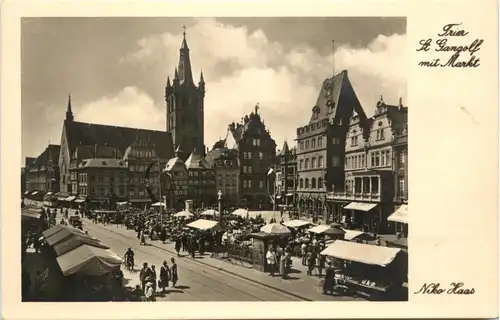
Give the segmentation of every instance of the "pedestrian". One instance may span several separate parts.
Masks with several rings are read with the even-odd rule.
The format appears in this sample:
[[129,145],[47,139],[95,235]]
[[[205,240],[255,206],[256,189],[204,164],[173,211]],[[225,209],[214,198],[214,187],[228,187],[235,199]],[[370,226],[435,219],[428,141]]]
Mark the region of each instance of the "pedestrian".
[[161,240],[163,244],[165,244],[167,236],[166,228],[163,226],[162,225],[161,232]]
[[276,266],[277,258],[273,248],[271,247],[270,246],[266,255],[267,262],[269,269],[270,274],[273,278],[274,276]]
[[177,252],[177,256],[180,257],[180,251],[182,244],[181,238],[178,236],[176,237],[175,246],[175,251]]
[[317,260],[318,276],[321,277],[322,277],[322,272],[325,267],[326,256],[319,254],[317,256]]
[[316,256],[314,251],[313,251],[311,247],[310,247],[307,254],[307,264],[308,268],[307,271],[307,275],[311,276],[315,265]]
[[281,257],[280,262],[280,274],[284,280],[285,279],[287,278],[287,264],[288,258],[286,254],[285,254]]
[[140,270],[139,277],[141,283],[141,287],[144,292],[145,292],[145,288],[147,280],[148,279],[150,278],[150,273],[151,271],[149,267],[147,262],[144,262],[143,264],[143,268]]
[[170,268],[171,273],[172,287],[175,288],[178,280],[178,272],[177,265],[174,258],[171,258],[171,262],[172,264]]
[[146,301],[152,302],[155,301],[155,298],[153,284],[151,280],[148,280],[145,286],[145,291]]
[[163,293],[165,293],[165,288],[169,286],[170,274],[170,269],[168,266],[167,261],[163,261],[163,263],[160,269],[160,283],[159,287],[161,288]]
[[302,243],[301,247],[302,265],[305,266],[307,265],[307,245],[304,243]]
[[140,245],[146,245],[146,242],[144,229],[141,229],[140,232]]
[[157,286],[157,275],[155,265],[153,265],[151,266],[151,270],[150,277],[151,275],[151,280],[153,283],[153,288],[154,292],[156,292]]
[[332,261],[328,261],[328,265],[325,271],[325,278],[323,284],[323,294],[328,294],[332,293],[335,283],[335,271],[333,267]]

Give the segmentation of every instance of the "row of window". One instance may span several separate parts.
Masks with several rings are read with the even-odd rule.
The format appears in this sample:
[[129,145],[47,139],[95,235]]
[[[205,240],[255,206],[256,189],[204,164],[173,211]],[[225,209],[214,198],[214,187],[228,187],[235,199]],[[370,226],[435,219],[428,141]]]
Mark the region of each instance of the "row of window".
[[351,155],[346,156],[346,160],[345,167],[347,169],[364,169],[368,167],[371,168],[391,166],[392,164],[392,158],[390,150],[382,150],[380,151],[374,151],[370,152],[370,161],[368,164],[365,158],[365,154]]
[[131,150],[129,154],[131,158],[132,157],[138,158],[141,159],[150,159],[154,157],[156,155],[152,152],[154,151],[147,151]]
[[217,187],[224,187],[222,186],[229,187],[237,187],[237,180],[235,179],[230,179],[232,180],[226,179],[218,179],[217,182]]
[[346,188],[346,194],[359,193],[364,193],[379,194],[379,177],[360,177],[358,178],[350,179],[345,182]]
[[323,179],[321,178],[311,178],[309,181],[309,178],[304,178],[306,179],[300,178],[299,181],[299,188],[302,189],[320,189],[324,188]]
[[[358,146],[358,139],[362,139],[362,135],[351,136],[351,146]],[[378,129],[376,133],[377,133],[376,141],[384,140],[385,136],[384,135],[384,129]]]
[[[324,164],[323,156],[318,156],[317,158],[315,157],[304,159],[299,160],[299,170],[316,169],[321,169],[325,167],[325,162]],[[341,165],[339,156],[336,155],[332,157],[332,166],[336,167]]]
[[322,147],[323,145],[323,137],[321,136],[317,137],[315,137],[301,141],[300,140],[299,146],[299,150],[306,150],[310,148]]
[[231,177],[236,178],[238,174],[237,172],[231,172],[233,173],[227,172],[225,172],[225,174],[221,172],[220,172],[216,175],[220,178],[225,176],[226,177]]
[[[243,159],[247,160],[251,160],[252,158],[252,154],[254,153],[250,152],[243,152]],[[258,152],[259,160],[264,160],[264,153],[262,152]]]
[[[252,188],[252,180],[243,180],[243,188]],[[259,188],[263,189],[265,185],[264,181],[259,181]]]

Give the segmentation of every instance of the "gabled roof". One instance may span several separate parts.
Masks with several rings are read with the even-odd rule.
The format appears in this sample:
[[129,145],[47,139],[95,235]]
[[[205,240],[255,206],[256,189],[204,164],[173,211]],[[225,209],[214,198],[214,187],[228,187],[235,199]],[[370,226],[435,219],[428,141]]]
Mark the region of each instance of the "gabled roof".
[[333,120],[337,115],[339,106],[345,104],[353,107],[355,111],[359,114],[361,119],[366,119],[366,116],[362,107],[361,106],[350,81],[346,69],[333,77],[325,79],[323,83],[314,108],[318,113],[318,117],[314,118],[314,111],[312,114],[309,123],[315,122],[319,119],[326,119]]
[[116,126],[104,125],[70,121],[64,121],[68,144],[71,153],[80,145],[87,146],[92,146],[97,145],[101,146],[106,145],[120,150],[121,154],[125,154],[126,149],[136,140],[150,141],[153,145],[160,158],[167,159],[173,157],[173,146],[171,134],[167,132]]
[[177,157],[176,157],[169,159],[165,167],[164,171],[170,171],[177,165],[181,165],[185,167],[185,163],[184,162],[181,158]]
[[43,168],[46,166],[47,162],[52,161],[53,165],[55,166],[59,165],[58,164],[60,149],[60,145],[57,145],[49,144],[45,150],[33,161],[32,158],[27,158],[26,160],[31,159],[28,161],[32,163],[29,166],[29,168],[35,170]]
[[286,155],[289,151],[290,150],[286,141],[285,140],[282,148],[280,151],[279,155],[282,156]]
[[206,169],[210,168],[210,165],[200,153],[195,149],[188,158],[185,163],[186,167],[188,170],[195,169]]

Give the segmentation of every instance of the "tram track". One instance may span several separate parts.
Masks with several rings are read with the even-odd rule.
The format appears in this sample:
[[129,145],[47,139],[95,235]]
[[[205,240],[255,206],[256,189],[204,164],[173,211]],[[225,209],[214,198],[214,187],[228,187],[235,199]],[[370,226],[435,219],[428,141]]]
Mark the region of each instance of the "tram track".
[[[232,300],[239,301],[249,301],[247,300],[235,299],[235,297],[227,294],[226,290],[220,289],[222,287],[226,287],[243,295],[259,301],[311,301],[313,300],[301,296],[245,277],[230,271],[199,261],[187,258],[180,260],[185,265],[182,267],[187,269],[191,272],[202,278],[209,280],[208,282],[215,282],[216,286],[210,285],[193,277],[189,280],[194,282]],[[127,246],[131,238],[121,233],[91,222],[85,221],[84,224],[94,227],[88,229],[98,229],[106,232],[108,237],[121,244]],[[165,248],[154,245],[143,247],[138,247],[136,243],[133,247],[134,250],[139,251],[146,255],[152,256],[160,260],[165,260],[165,256],[160,253],[162,251],[170,254],[175,257],[176,253]],[[232,286],[225,282],[209,275],[212,271],[215,275],[223,273],[229,276],[243,284],[247,287],[245,290]],[[280,299],[272,299],[253,293],[248,290],[249,286],[255,289],[262,290]],[[210,268],[211,272],[201,270],[201,273],[198,268],[193,268],[194,265]],[[111,234],[116,236],[110,237]],[[148,250],[150,248],[155,250]]]

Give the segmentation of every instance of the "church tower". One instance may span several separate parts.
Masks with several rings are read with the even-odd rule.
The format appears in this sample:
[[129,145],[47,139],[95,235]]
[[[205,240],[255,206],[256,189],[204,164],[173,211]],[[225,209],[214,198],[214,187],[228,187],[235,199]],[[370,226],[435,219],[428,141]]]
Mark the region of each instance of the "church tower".
[[173,81],[168,78],[165,90],[166,110],[166,128],[167,132],[171,133],[175,149],[180,145],[184,153],[180,155],[181,159],[185,160],[193,150],[205,150],[204,139],[204,108],[205,84],[202,71],[198,85],[197,87],[193,80],[189,50],[186,38],[186,33],[184,30],[183,39],[180,50],[180,55],[178,67],[175,70]]

